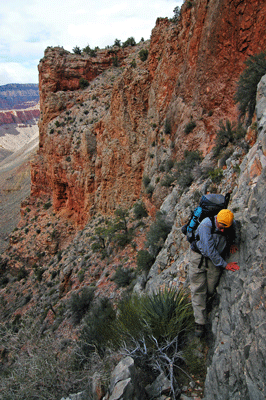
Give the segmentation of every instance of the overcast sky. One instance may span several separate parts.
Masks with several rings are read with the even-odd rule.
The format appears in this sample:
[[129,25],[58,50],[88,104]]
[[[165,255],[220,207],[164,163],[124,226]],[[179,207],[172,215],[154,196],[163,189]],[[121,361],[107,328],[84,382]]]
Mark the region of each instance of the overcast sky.
[[143,36],[145,40],[149,39],[158,17],[168,17],[172,19],[174,7],[183,5],[183,0],[44,0],[0,0],[0,85],[11,83],[38,83],[38,76],[37,65],[44,54],[44,50],[49,46],[61,46],[70,51],[76,46],[83,48],[88,45],[93,49],[96,45],[103,49],[108,45],[113,45],[116,38],[123,41],[133,36],[137,43]]

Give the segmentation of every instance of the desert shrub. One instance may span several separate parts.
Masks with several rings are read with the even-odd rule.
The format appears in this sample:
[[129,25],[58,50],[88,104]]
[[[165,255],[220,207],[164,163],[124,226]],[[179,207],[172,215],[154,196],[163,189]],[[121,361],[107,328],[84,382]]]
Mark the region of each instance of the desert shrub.
[[97,48],[93,49],[92,50],[88,44],[86,47],[82,49],[82,51],[92,57],[96,57],[97,55]]
[[95,288],[91,287],[85,287],[78,293],[72,293],[69,305],[69,308],[72,314],[72,319],[74,324],[79,324],[82,319],[85,315],[89,309],[91,305],[94,298],[94,296]]
[[169,174],[165,175],[161,182],[161,186],[168,187],[174,182],[176,178],[172,175]]
[[130,37],[124,42],[123,42],[122,46],[123,48],[131,46],[135,46],[136,44],[134,37]]
[[132,269],[124,268],[121,266],[119,266],[116,270],[114,275],[111,280],[115,282],[118,287],[124,287],[129,286],[131,282],[135,279],[135,274],[133,270]]
[[169,118],[166,118],[164,126],[164,130],[165,134],[169,134],[170,135],[172,131],[171,124],[171,122]]
[[74,54],[81,55],[81,49],[77,46],[75,46],[72,51],[73,51]]
[[186,134],[188,134],[192,132],[196,126],[196,122],[193,120],[192,120],[188,123],[187,123],[184,130]]
[[147,188],[147,187],[150,183],[150,178],[146,175],[144,175],[142,181],[145,188]]
[[133,210],[135,219],[141,219],[148,216],[148,213],[146,208],[143,202],[141,201],[134,203],[134,207]]
[[148,272],[150,269],[154,261],[154,257],[146,250],[140,250],[137,255],[137,264],[138,270]]
[[27,277],[29,274],[27,270],[26,271],[25,267],[21,267],[18,272],[17,276],[17,280],[19,281],[25,278],[27,278]]
[[112,57],[112,65],[115,67],[119,67],[119,61],[117,55],[116,55]]
[[113,330],[111,328],[112,324],[116,317],[116,314],[112,305],[109,299],[104,297],[97,300],[93,305],[90,310],[90,311],[84,319],[84,325],[83,325],[78,345],[80,349],[80,358],[79,360],[81,365],[85,362],[87,362],[91,355],[96,351],[103,358],[105,351],[108,346],[113,334]]
[[178,22],[180,18],[181,10],[179,6],[176,6],[173,11],[174,13],[174,18],[173,16],[172,21],[176,23]]
[[43,207],[43,208],[47,210],[48,209],[52,206],[52,205],[51,201],[49,201],[45,203]]
[[113,242],[117,243],[120,247],[124,247],[131,242],[131,241],[133,237],[133,228],[129,228],[128,226],[129,218],[129,211],[121,208],[117,208],[114,213],[115,215],[115,219],[111,227],[112,238]]
[[226,122],[220,121],[219,124],[220,127],[216,135],[215,144],[214,148],[213,149],[213,156],[216,157],[220,154],[221,150],[227,147],[230,143],[233,144],[237,144],[239,140],[245,136],[246,132],[246,131],[243,126],[239,123],[231,122],[227,119]]
[[147,60],[148,56],[148,50],[146,49],[141,49],[139,53],[139,57],[142,62],[143,60],[143,62]]
[[193,177],[193,169],[198,165],[199,165],[202,160],[202,155],[199,151],[195,150],[197,151],[185,151],[184,154],[184,159],[181,161],[177,163],[176,170],[176,176],[177,182],[182,190],[183,190],[189,187],[192,183],[194,178]]
[[137,64],[135,58],[131,61],[130,65],[132,68],[136,68]]
[[132,357],[141,369],[155,375],[163,371],[167,374],[171,382],[171,389],[173,396],[175,392],[175,380],[177,377],[177,370],[183,359],[181,351],[185,343],[185,338],[193,326],[193,314],[191,305],[188,294],[182,290],[177,291],[174,287],[170,289],[166,288],[150,295],[135,295],[122,301],[118,305],[117,319],[113,325],[115,344],[124,346],[124,352]]
[[84,78],[80,78],[79,83],[80,88],[83,89],[84,89],[89,86],[89,84],[88,80],[87,80]]
[[114,46],[116,46],[120,48],[121,46],[121,40],[115,39],[114,44]]
[[247,113],[247,125],[250,124],[255,111],[256,101],[257,86],[262,77],[262,76],[266,74],[266,52],[262,52],[255,55],[250,56],[245,62],[246,68],[242,73],[237,84],[237,88],[235,96],[235,100],[238,104],[241,117],[244,117]]
[[0,388],[1,398],[7,400],[16,400],[59,399],[63,396],[67,396],[69,392],[74,393],[84,389],[84,384],[82,382],[86,375],[81,371],[75,371],[72,367],[72,356],[70,352],[60,350],[58,343],[53,336],[48,333],[44,335],[40,335],[40,328],[33,319],[28,321],[20,321],[16,325],[16,329],[12,329],[8,326],[1,324],[0,333],[0,345],[2,350],[2,358],[0,376]]
[[147,193],[149,197],[151,197],[154,191],[154,186],[150,184],[146,187],[146,193]]
[[223,177],[223,170],[220,168],[216,168],[218,169],[211,170],[209,171],[209,175],[213,183],[218,183],[216,184],[220,183]]
[[155,221],[151,224],[149,232],[147,233],[146,242],[146,247],[149,248],[151,254],[154,258],[158,254],[160,250],[163,246],[164,242],[171,230],[171,226],[170,222],[167,221],[165,213],[159,212],[157,212]]
[[152,335],[160,344],[166,340],[172,340],[177,336],[184,338],[193,327],[194,323],[193,313],[189,296],[183,289],[177,290],[174,288],[166,288],[153,293],[140,296],[134,295],[123,300],[118,305],[118,310],[116,323],[117,335],[122,344],[123,341],[130,342],[132,338],[137,339],[145,338],[148,345]]

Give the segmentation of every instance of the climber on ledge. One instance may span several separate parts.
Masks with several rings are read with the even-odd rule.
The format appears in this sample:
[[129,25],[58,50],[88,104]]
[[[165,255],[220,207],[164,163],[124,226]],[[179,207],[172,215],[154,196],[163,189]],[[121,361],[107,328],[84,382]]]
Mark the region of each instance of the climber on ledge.
[[227,209],[222,209],[215,217],[211,218],[207,217],[201,222],[196,231],[195,240],[191,245],[190,263],[189,270],[189,274],[192,298],[192,303],[195,320],[195,335],[200,338],[205,334],[207,300],[213,296],[221,274],[223,269],[234,271],[240,270],[236,262],[227,263],[223,257],[228,249],[232,254],[236,252],[238,248],[234,245],[235,235],[235,223],[233,213]]

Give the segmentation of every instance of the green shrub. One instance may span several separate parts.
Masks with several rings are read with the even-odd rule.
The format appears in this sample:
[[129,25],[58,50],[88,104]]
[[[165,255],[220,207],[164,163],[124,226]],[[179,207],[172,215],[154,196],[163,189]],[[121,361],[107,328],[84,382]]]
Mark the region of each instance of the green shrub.
[[18,272],[17,279],[19,281],[25,278],[27,278],[28,274],[29,275],[28,271],[26,271],[25,267],[21,267]]
[[167,117],[165,121],[164,130],[165,134],[169,134],[170,135],[172,131],[170,119],[168,118]]
[[213,156],[216,157],[220,154],[221,150],[227,147],[230,143],[233,144],[237,144],[239,140],[245,136],[246,132],[246,131],[240,123],[231,122],[227,119],[226,122],[220,121],[219,124],[220,128],[216,134],[215,145],[213,149]]
[[262,77],[262,76],[266,74],[266,52],[262,52],[255,55],[250,56],[245,62],[246,68],[242,73],[237,84],[237,88],[235,97],[235,101],[239,104],[239,109],[241,117],[244,117],[247,113],[247,125],[250,124],[255,111],[256,101],[257,86]]
[[114,46],[116,46],[120,48],[121,46],[121,40],[115,39],[114,44]]
[[113,58],[112,56],[112,65],[115,67],[119,67],[119,61],[117,56],[116,54]]
[[167,187],[171,186],[171,185],[176,179],[173,175],[167,174],[162,180],[160,184],[161,184],[161,186]]
[[183,359],[181,351],[184,346],[186,337],[193,327],[194,321],[192,309],[188,294],[181,290],[178,291],[174,288],[170,289],[166,288],[150,295],[135,295],[122,301],[118,305],[118,309],[117,318],[112,325],[114,333],[112,336],[113,344],[117,346],[123,346],[126,352],[131,355],[135,361],[137,366],[141,368],[142,374],[146,372],[155,378],[161,371],[165,371],[171,382],[172,395],[175,391],[175,381],[178,377],[177,371]]
[[87,80],[84,78],[80,78],[79,83],[79,87],[82,89],[84,89],[89,86],[89,84],[88,80]]
[[146,250],[140,250],[137,255],[137,264],[138,270],[148,272],[150,269],[154,261],[154,257]]
[[184,128],[186,134],[188,134],[192,132],[196,126],[196,122],[193,120],[192,120],[185,126],[185,130]]
[[181,10],[179,6],[176,6],[173,11],[174,13],[174,17],[172,19],[173,22],[177,23],[179,21],[181,13]]
[[216,184],[220,183],[223,177],[223,170],[220,168],[219,168],[209,171],[209,175],[213,183],[218,183]]
[[135,218],[136,219],[141,219],[148,216],[147,210],[143,202],[142,201],[138,201],[140,202],[135,203],[133,210]]
[[163,213],[159,211],[156,215],[156,220],[151,224],[150,229],[147,235],[146,247],[149,248],[151,254],[154,258],[158,254],[162,247],[167,237],[171,230],[171,224],[167,221],[165,213]]
[[118,287],[124,287],[129,286],[131,282],[135,279],[135,274],[132,270],[127,268],[123,268],[122,266],[119,266],[116,271],[114,275],[111,280],[115,282]]
[[47,210],[48,209],[52,206],[52,204],[50,200],[48,202],[44,204],[43,208]]
[[81,55],[81,49],[77,46],[75,46],[72,51],[73,51],[74,54]]
[[86,47],[82,49],[82,51],[92,57],[96,57],[97,55],[97,48],[93,49],[92,50],[88,44]]
[[89,309],[91,305],[94,298],[94,296],[95,288],[89,287],[85,287],[78,293],[72,293],[69,305],[69,308],[72,314],[72,319],[74,324],[79,324],[81,320],[85,315]]
[[132,68],[136,68],[137,64],[136,63],[135,57],[131,62],[130,64]]
[[131,46],[135,46],[136,44],[134,37],[130,37],[124,42],[123,42],[122,46],[123,48]]
[[143,62],[147,60],[148,56],[148,50],[146,49],[141,49],[139,53],[139,57],[142,62],[143,60]]
[[96,350],[100,356],[104,356],[105,351],[113,334],[113,330],[111,328],[112,324],[115,319],[116,315],[113,306],[108,298],[100,298],[95,302],[91,308],[89,313],[84,319],[84,323],[79,340],[78,345],[81,351],[81,356],[80,361],[81,365],[88,360],[88,359]]
[[146,192],[149,196],[150,197],[151,197],[154,191],[154,187],[150,184],[146,187]]
[[144,185],[145,188],[147,188],[147,187],[150,183],[150,178],[146,175],[144,175],[142,181]]
[[177,181],[177,182],[181,188],[183,190],[187,188],[192,184],[193,180],[193,176],[192,172],[195,166],[199,164],[202,160],[202,155],[199,151],[195,150],[197,151],[185,151],[184,154],[184,160],[181,161],[177,163],[176,177]]

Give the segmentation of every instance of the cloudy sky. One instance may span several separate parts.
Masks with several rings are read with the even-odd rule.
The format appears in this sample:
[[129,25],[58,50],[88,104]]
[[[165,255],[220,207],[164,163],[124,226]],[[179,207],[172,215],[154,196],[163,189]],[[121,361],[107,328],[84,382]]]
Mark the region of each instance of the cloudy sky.
[[47,46],[61,46],[70,51],[76,46],[83,48],[89,44],[92,49],[96,46],[104,48],[108,45],[113,45],[116,38],[122,42],[133,35],[137,43],[143,36],[145,40],[149,39],[157,17],[168,17],[172,19],[174,7],[183,5],[183,0],[0,0],[0,85],[11,83],[38,83],[38,75],[37,66]]

